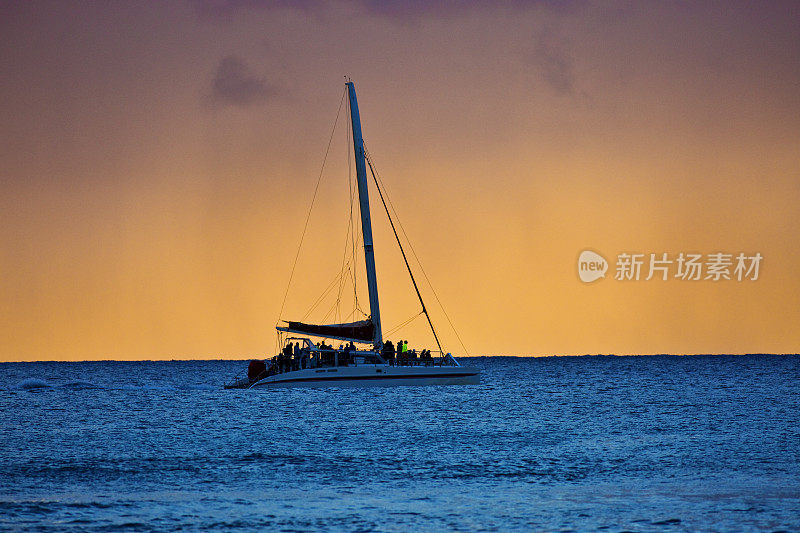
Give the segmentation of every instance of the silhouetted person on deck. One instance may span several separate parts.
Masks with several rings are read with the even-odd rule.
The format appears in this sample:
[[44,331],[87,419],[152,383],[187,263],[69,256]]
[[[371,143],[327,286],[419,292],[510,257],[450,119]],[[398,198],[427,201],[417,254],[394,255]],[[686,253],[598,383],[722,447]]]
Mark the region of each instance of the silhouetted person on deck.
[[346,366],[349,364],[351,351],[353,346],[352,342],[345,347],[343,352],[339,359],[339,366]]
[[388,361],[390,365],[394,366],[395,350],[394,344],[390,340],[383,344],[382,355],[384,359]]

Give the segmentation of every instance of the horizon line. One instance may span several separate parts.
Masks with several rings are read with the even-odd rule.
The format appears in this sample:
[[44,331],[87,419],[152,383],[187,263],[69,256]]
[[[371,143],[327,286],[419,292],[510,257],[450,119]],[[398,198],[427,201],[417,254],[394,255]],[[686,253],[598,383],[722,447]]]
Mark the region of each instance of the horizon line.
[[[502,355],[498,354],[492,355],[458,355],[457,358],[497,358],[501,357],[512,358],[534,358],[538,359],[545,358],[586,357],[696,357],[709,356],[713,357],[730,356],[738,357],[749,356],[798,356],[800,353],[782,353],[749,352],[745,353],[692,353],[688,354],[666,353],[626,354],[573,354],[551,355]],[[28,359],[0,361],[0,364],[33,363],[88,363],[111,362],[117,363],[152,362],[197,362],[220,361],[245,361],[255,359],[265,359],[257,357],[233,358],[192,358],[132,359],[69,359],[57,360],[53,359],[43,360]]]

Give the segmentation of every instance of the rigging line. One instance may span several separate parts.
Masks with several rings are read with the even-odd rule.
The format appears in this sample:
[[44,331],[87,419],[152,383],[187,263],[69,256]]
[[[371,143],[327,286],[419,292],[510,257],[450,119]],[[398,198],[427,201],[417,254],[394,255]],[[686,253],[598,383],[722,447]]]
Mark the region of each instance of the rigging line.
[[[343,252],[342,266],[342,270],[344,270],[348,249],[348,244],[351,238],[351,231],[353,231],[353,198],[354,200],[352,181],[352,164],[350,146],[350,137],[351,133],[349,128],[345,128],[347,141],[345,145],[346,157],[348,168],[348,173],[347,180],[348,184],[349,206],[348,224],[347,229]],[[337,296],[337,316],[340,316],[340,309],[339,305],[344,287],[344,276],[340,284]],[[350,118],[350,103],[348,98],[346,105],[346,118]]]
[[342,279],[341,277],[339,292],[336,299],[336,311],[335,318],[338,323],[343,323],[341,309],[341,300],[342,302],[341,293],[343,288],[346,282],[349,281],[349,275],[346,279],[343,272]]
[[305,320],[318,306],[336,285],[337,281],[340,281],[344,276],[345,271],[344,267],[333,279],[327,286],[323,292],[314,302],[304,315],[302,320]]
[[[335,318],[335,316],[336,310],[337,312],[338,302],[334,302],[330,309],[328,311],[324,316],[322,321],[324,323],[328,322],[328,317],[329,317],[333,314]],[[339,323],[345,323],[348,319],[349,321],[349,316],[348,318],[340,321]],[[352,316],[352,311],[351,314]]]
[[330,137],[328,142],[320,173],[314,191],[309,209],[302,232],[299,246],[295,256],[289,279],[277,321],[276,326],[279,324],[291,284],[303,242],[320,184],[330,148],[336,128],[346,92],[346,88],[342,95]]
[[[444,307],[434,287],[422,265],[409,238],[408,237],[395,208],[387,191],[387,198],[392,210],[397,218],[398,223],[414,257],[435,298],[459,342],[468,357],[469,356],[469,352]],[[371,157],[365,145],[365,151],[367,158]],[[384,184],[378,175],[381,185]],[[373,171],[373,177],[375,177],[376,172]]]
[[355,321],[357,317],[355,316],[357,312],[360,312],[361,316],[361,317],[366,318],[370,318],[369,317],[363,310],[358,307],[355,307],[347,316],[343,321],[344,322],[350,321],[352,316],[352,321]]
[[[356,311],[360,312],[361,316],[365,318],[370,318],[370,316],[359,306],[357,297],[354,302],[354,308],[352,312],[351,312],[349,316],[354,315]],[[353,270],[349,270],[352,282],[355,284],[356,275]]]
[[[364,317],[367,317],[366,313],[358,306],[357,302],[354,302],[354,306],[347,316],[340,319],[341,323],[347,322],[357,311],[361,313]],[[350,267],[350,263],[348,261],[347,266],[347,275],[346,279],[352,282],[354,275]],[[340,303],[340,299],[337,299],[337,307]]]
[[324,315],[323,319],[323,323],[327,322],[330,315],[333,314],[335,315],[336,307],[337,305],[335,301],[333,305],[325,315]]
[[[357,299],[354,303],[354,307],[349,316],[352,316],[356,310],[360,312],[365,317],[369,316],[359,307]],[[349,262],[348,264],[348,272],[349,276],[347,279],[351,281],[351,283],[355,283],[355,274],[351,267]]]
[[396,333],[401,329],[410,323],[418,317],[423,313],[421,310],[420,312],[407,319],[399,324],[395,326],[385,333],[385,336],[390,336]]
[[[344,246],[342,261],[341,276],[337,294],[337,302],[340,302],[341,300],[346,278],[344,276],[345,269],[349,266],[349,262],[347,260],[347,254],[349,246],[349,242],[351,237],[350,232],[351,234],[352,224],[351,226],[352,218],[348,224]],[[337,307],[337,313],[339,313],[339,309]]]
[[[358,228],[357,224],[354,220],[355,214],[353,208],[355,200],[356,190],[354,183],[353,171],[352,166],[354,162],[355,151],[350,149],[354,144],[354,140],[352,136],[352,130],[347,127],[347,143],[346,152],[348,164],[348,182],[350,198],[350,205],[349,209],[351,234],[350,236],[352,245],[351,262],[352,268],[351,272],[353,292],[353,302],[354,308],[350,315],[354,315],[356,310],[360,310],[358,300],[355,269],[356,269],[356,257],[355,253],[357,242],[356,232]],[[347,100],[347,118],[350,123],[352,120],[352,111],[349,98]],[[347,253],[347,247],[345,244],[345,253]]]
[[380,187],[369,157],[365,158],[369,165],[375,184],[390,222],[392,228],[408,271],[419,300],[422,306],[422,311],[426,317],[439,349],[443,352],[443,350],[421,295],[401,243],[400,239],[393,222],[387,205]]
[[[345,243],[343,251],[342,266],[342,273],[345,269],[349,269],[352,264],[353,258],[348,256],[351,240],[355,239],[354,235],[355,229],[352,222],[352,208],[353,196],[351,196],[351,209],[350,220],[348,224],[348,229]],[[341,301],[345,286],[345,279],[350,279],[343,277],[341,281],[337,295],[337,299]]]

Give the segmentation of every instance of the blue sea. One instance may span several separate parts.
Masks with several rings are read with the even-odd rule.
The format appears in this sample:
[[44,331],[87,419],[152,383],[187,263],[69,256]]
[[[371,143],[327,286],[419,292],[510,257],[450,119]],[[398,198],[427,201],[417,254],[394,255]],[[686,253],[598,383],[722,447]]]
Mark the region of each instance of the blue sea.
[[751,356],[644,356],[634,357],[466,358],[460,361],[483,369],[481,385],[346,389],[222,390],[222,384],[245,369],[247,361],[0,363],[0,530],[85,531],[267,530],[272,531],[800,531],[800,356]]

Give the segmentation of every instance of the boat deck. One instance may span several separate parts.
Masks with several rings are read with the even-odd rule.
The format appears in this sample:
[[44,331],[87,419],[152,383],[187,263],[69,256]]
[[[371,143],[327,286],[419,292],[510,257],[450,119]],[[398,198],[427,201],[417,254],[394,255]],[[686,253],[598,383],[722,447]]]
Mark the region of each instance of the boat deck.
[[412,355],[384,360],[374,352],[366,351],[319,350],[315,352],[301,352],[297,357],[280,354],[268,361],[267,370],[253,379],[243,377],[225,385],[225,389],[240,388],[245,389],[268,386],[375,386],[418,385],[441,384],[470,384],[479,382],[479,370],[460,366],[450,357],[420,358]]

